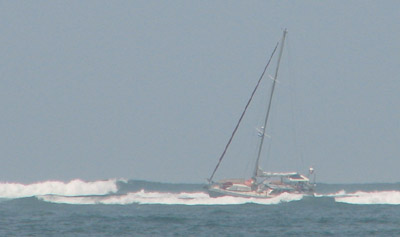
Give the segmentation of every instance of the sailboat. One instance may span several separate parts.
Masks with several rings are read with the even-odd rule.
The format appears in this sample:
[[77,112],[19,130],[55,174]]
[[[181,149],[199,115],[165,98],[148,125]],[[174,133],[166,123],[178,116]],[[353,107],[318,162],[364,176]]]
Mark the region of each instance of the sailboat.
[[[209,193],[210,197],[229,196],[253,198],[271,198],[279,195],[283,193],[291,193],[307,195],[313,195],[315,187],[315,174],[313,168],[310,168],[308,174],[304,175],[297,172],[267,172],[262,170],[259,165],[264,143],[267,125],[268,125],[272,100],[278,75],[281,58],[287,33],[287,30],[285,29],[281,40],[276,45],[270,58],[261,75],[255,88],[252,93],[238,122],[212,174],[208,180],[208,184],[205,186]],[[267,111],[265,116],[264,123],[259,132],[261,141],[260,141],[254,169],[252,177],[245,179],[226,179],[218,181],[213,180],[214,176],[230,145],[253,97],[258,88],[261,81],[279,45],[280,44],[276,67],[268,103]],[[311,183],[311,176],[313,176],[314,181]]]

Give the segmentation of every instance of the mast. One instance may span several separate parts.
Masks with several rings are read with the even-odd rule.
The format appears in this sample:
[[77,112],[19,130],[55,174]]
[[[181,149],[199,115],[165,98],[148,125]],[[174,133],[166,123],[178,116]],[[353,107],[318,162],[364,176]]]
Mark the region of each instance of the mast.
[[254,173],[253,174],[253,178],[257,177],[259,168],[259,163],[263,145],[264,141],[265,133],[267,125],[270,112],[271,105],[277,78],[278,77],[278,73],[283,50],[285,38],[286,38],[287,31],[288,30],[284,29],[280,47],[280,49],[278,57],[277,66],[276,68],[270,95],[267,111],[264,122],[264,126],[262,128],[261,141],[259,146],[258,153],[255,165]]

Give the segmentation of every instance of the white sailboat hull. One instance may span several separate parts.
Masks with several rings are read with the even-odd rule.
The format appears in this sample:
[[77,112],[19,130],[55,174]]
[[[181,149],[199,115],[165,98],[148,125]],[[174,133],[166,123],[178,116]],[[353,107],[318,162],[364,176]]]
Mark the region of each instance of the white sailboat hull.
[[290,184],[286,183],[269,183],[268,185],[263,183],[251,183],[251,180],[226,180],[218,182],[209,184],[206,188],[210,196],[211,197],[232,196],[236,197],[253,198],[272,198],[284,193],[303,194],[301,195],[314,196],[314,185],[307,182],[295,182]]

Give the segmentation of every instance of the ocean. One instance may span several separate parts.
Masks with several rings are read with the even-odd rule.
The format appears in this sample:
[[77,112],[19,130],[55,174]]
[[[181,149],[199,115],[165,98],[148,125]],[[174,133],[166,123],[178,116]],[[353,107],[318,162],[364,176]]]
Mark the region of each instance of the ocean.
[[294,194],[285,194],[266,200],[228,197],[210,198],[204,190],[202,184],[175,184],[130,180],[113,179],[89,182],[77,180],[68,182],[48,181],[32,184],[0,183],[0,236],[400,236],[400,184],[317,184],[316,197],[306,197]]

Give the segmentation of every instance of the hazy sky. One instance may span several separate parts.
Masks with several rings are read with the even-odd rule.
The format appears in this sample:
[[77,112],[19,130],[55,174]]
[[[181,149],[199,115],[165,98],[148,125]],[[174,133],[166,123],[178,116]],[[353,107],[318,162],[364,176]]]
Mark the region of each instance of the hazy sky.
[[[306,171],[310,164],[316,169],[318,182],[343,183],[376,182],[400,182],[400,3],[396,1],[0,1],[0,181],[33,182],[43,180],[68,180],[77,178],[91,180],[114,178],[139,179],[168,182],[202,183],[209,177],[270,55],[284,28],[289,32],[282,61],[280,78],[277,87],[267,145],[270,149],[263,164],[265,171]],[[245,177],[245,172],[252,169],[257,143],[257,125],[248,121],[262,121],[270,81],[267,77],[260,91],[260,99],[249,111],[248,117],[221,166],[216,178]]]

